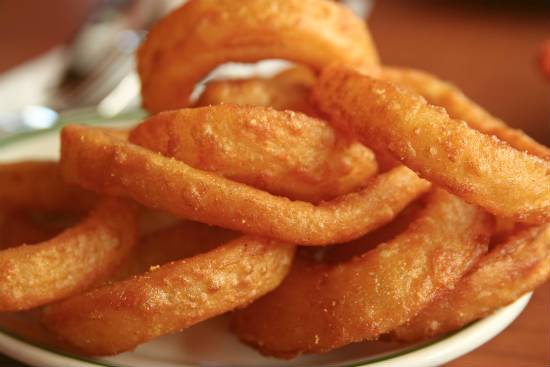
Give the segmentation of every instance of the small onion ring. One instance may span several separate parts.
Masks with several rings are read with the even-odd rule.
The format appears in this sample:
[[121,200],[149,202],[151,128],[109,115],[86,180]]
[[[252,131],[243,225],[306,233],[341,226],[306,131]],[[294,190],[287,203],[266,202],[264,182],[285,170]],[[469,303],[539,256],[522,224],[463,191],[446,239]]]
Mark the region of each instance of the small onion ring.
[[18,311],[32,308],[57,301],[82,291],[111,274],[128,254],[136,242],[136,209],[134,205],[119,199],[104,199],[84,220],[50,240],[32,245],[21,245],[0,251],[0,311]]
[[322,111],[331,117],[333,125],[345,131],[353,132],[358,140],[377,151],[388,151],[403,163],[434,183],[438,184],[468,201],[477,204],[496,215],[532,224],[542,224],[550,220],[550,163],[538,157],[517,150],[495,137],[491,137],[470,128],[464,122],[451,119],[443,108],[429,105],[424,98],[407,89],[382,80],[376,80],[347,67],[333,65],[323,72],[313,92],[314,98]]
[[416,315],[442,291],[452,287],[486,250],[492,228],[492,218],[482,210],[466,204],[456,197],[437,188],[428,198],[427,206],[404,232],[393,239],[349,261],[334,265],[318,264],[306,261],[296,260],[290,274],[276,290],[244,309],[236,312],[233,319],[233,329],[241,339],[257,348],[264,354],[287,358],[303,353],[325,352],[353,342],[376,339],[380,335],[390,331]]
[[159,336],[179,331],[199,322],[246,305],[278,286],[290,269],[294,253],[294,247],[251,236],[243,236],[206,253],[160,266],[143,275],[102,287],[46,308],[43,315],[43,323],[56,334],[86,355],[112,355],[133,349],[138,345]]
[[212,172],[238,182],[247,184],[274,194],[305,201],[318,202],[331,199],[357,190],[364,186],[377,170],[376,158],[368,148],[340,134],[336,134],[325,122],[291,111],[278,111],[263,107],[247,107],[231,105],[219,105],[210,107],[186,109],[162,112],[150,118],[133,129],[129,138],[131,142],[166,156],[175,158],[195,168]]
[[361,191],[345,195],[318,205],[300,201],[292,201],[219,176],[215,174],[195,169],[178,160],[155,153],[100,130],[88,127],[72,125],[63,129],[61,139],[61,165],[64,176],[68,181],[99,192],[117,196],[130,197],[148,207],[163,210],[183,219],[189,219],[246,233],[259,235],[280,240],[284,242],[308,245],[321,245],[343,242],[356,238],[386,223],[418,196],[429,189],[430,184],[405,167],[401,166],[375,178]]
[[367,65],[374,70],[378,64],[378,56],[364,21],[342,5],[328,0],[203,0],[190,1],[164,18],[151,29],[147,38],[138,51],[138,71],[141,79],[143,107],[152,113],[188,106],[190,96],[196,84],[218,65],[231,61],[238,62],[255,62],[267,59],[285,59],[306,65],[317,70],[337,60],[357,66]]
[[550,276],[550,224],[523,229],[495,247],[488,254],[484,256],[471,272],[460,281],[455,288],[439,298],[406,324],[391,332],[397,339],[409,341],[428,338],[457,329],[471,322],[486,316],[498,308],[508,305],[526,293],[531,291],[546,281]]

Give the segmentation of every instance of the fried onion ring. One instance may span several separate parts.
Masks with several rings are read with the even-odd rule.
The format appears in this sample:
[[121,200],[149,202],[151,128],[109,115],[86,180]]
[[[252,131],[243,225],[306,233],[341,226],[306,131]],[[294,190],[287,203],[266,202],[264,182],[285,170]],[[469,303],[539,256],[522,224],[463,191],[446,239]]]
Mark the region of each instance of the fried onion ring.
[[506,142],[516,149],[550,160],[550,148],[540,144],[519,129],[513,129],[503,121],[493,116],[466,96],[455,86],[423,71],[404,68],[391,68],[385,67],[382,75],[384,79],[409,87],[422,96],[431,104],[443,107],[447,110],[451,118],[464,121],[472,128],[489,135],[493,135]]
[[359,141],[377,150],[388,151],[405,164],[432,182],[440,185],[468,201],[481,206],[496,215],[534,224],[550,221],[550,163],[538,157],[517,150],[495,137],[491,137],[470,128],[463,122],[451,119],[443,108],[429,105],[423,97],[389,82],[370,78],[346,67],[332,66],[324,71],[313,93],[320,109],[331,117],[335,126],[349,132],[354,132]]
[[39,306],[59,300],[84,290],[97,281],[102,279],[114,271],[136,242],[136,210],[134,205],[119,199],[105,199],[79,224],[68,229],[52,239],[38,244],[17,246],[0,251],[0,311],[18,311]]
[[8,163],[0,164],[0,208],[5,209],[40,210],[52,212],[81,212],[91,209],[97,203],[94,195],[79,188],[65,183],[61,176],[58,163],[43,161],[24,161],[26,162]]
[[207,83],[203,92],[197,102],[195,106],[202,106],[217,105],[223,103],[242,105],[272,107],[277,110],[290,110],[304,113],[310,116],[314,116],[318,115],[310,101],[310,92],[316,80],[316,76],[311,70],[301,67],[296,67],[284,71],[277,75],[271,78],[255,78],[232,80],[218,80]]
[[399,340],[414,340],[428,338],[457,329],[473,321],[486,316],[498,308],[508,305],[526,293],[531,291],[546,281],[550,276],[550,225],[546,225],[525,229],[512,236],[506,241],[498,245],[482,258],[472,271],[457,284],[456,288],[439,298],[408,323],[396,329],[393,333]]
[[355,191],[365,185],[368,179],[377,172],[377,163],[373,153],[361,144],[334,132],[325,122],[290,111],[283,112],[263,107],[246,107],[230,105],[219,105],[210,107],[175,110],[157,114],[136,127],[129,136],[131,142],[167,156],[175,158],[195,168],[213,172],[236,181],[247,184],[274,194],[296,199],[314,202],[332,199],[337,196]]
[[73,125],[64,128],[61,135],[62,144],[61,165],[64,176],[68,181],[99,192],[113,195],[130,197],[148,207],[164,210],[176,216],[239,231],[244,233],[260,235],[285,242],[309,245],[320,245],[343,242],[358,237],[388,222],[402,209],[419,195],[429,189],[430,184],[405,167],[401,166],[375,178],[361,191],[345,195],[318,205],[300,201],[292,201],[219,176],[215,174],[195,169],[176,159],[168,158],[94,128]]
[[244,342],[251,344],[265,354],[289,358],[301,353],[325,352],[353,342],[376,339],[379,335],[388,332],[413,317],[432,301],[442,290],[452,287],[486,250],[492,226],[491,217],[479,208],[466,204],[456,197],[441,190],[435,190],[430,196],[426,207],[408,229],[390,241],[347,262],[335,265],[316,264],[298,260],[284,282],[274,291],[248,307],[235,313],[233,320],[233,329]]
[[138,69],[142,84],[143,107],[151,113],[188,106],[190,96],[196,84],[218,65],[231,61],[240,62],[255,62],[267,59],[285,59],[306,65],[317,70],[333,62],[340,61],[357,66],[368,65],[371,70],[377,68],[378,57],[369,33],[363,20],[341,5],[327,0],[204,0],[190,1],[163,19],[151,29],[147,38],[138,51]]
[[294,247],[255,237],[243,236],[211,251],[191,258],[169,263],[140,276],[112,284],[72,298],[46,308],[43,319],[45,325],[63,339],[84,353],[90,355],[111,355],[132,349],[142,343],[159,336],[179,331],[201,321],[246,305],[278,286],[290,268],[294,252]]

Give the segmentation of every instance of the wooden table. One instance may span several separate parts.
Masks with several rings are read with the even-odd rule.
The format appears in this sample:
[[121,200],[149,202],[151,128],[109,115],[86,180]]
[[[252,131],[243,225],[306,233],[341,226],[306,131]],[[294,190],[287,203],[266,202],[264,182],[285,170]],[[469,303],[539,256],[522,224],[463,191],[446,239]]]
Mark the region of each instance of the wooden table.
[[[515,126],[520,127],[539,140],[548,144],[550,136],[550,85],[543,80],[537,70],[535,61],[539,46],[545,38],[550,38],[549,11],[529,11],[519,12],[513,9],[485,8],[473,5],[464,6],[464,2],[378,0],[375,5],[369,24],[384,63],[425,69],[460,86],[466,93],[490,111]],[[550,283],[537,290],[526,310],[506,331],[475,351],[447,365],[455,367],[485,367],[490,366],[509,367],[550,366]]]

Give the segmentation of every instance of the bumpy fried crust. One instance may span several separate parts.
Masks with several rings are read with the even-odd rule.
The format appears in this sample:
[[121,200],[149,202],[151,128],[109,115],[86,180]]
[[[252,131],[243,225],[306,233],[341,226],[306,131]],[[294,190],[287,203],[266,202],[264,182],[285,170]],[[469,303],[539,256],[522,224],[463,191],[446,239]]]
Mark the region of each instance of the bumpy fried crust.
[[498,308],[510,304],[524,294],[536,288],[548,279],[550,275],[550,224],[521,230],[506,241],[498,245],[482,258],[473,270],[459,282],[455,289],[443,295],[409,322],[393,331],[393,335],[402,340],[415,340],[431,337],[460,328],[470,322],[486,316]]
[[251,234],[256,234],[286,242],[308,245],[319,245],[343,242],[360,236],[388,222],[409,203],[431,186],[405,167],[399,167],[375,178],[361,191],[345,195],[317,205],[276,196],[249,186],[229,180],[209,172],[197,170],[180,161],[163,156],[96,129],[80,126],[68,126],[63,129],[61,163],[63,174],[67,180],[93,190],[118,196],[128,196],[149,207],[164,210],[179,217],[198,221]]
[[353,132],[360,141],[377,150],[387,150],[406,165],[420,173],[424,177],[471,202],[479,205],[498,216],[512,218],[518,221],[537,224],[550,221],[550,163],[538,157],[517,150],[495,137],[488,136],[468,127],[464,122],[451,119],[444,109],[427,104],[424,98],[407,89],[401,88],[387,81],[376,80],[345,67],[334,66],[326,69],[314,90],[314,97],[322,111],[330,115],[334,125],[346,131]]
[[272,107],[277,110],[290,110],[304,113],[310,116],[314,116],[318,115],[309,99],[312,86],[314,85],[316,78],[315,74],[309,69],[301,67],[297,67],[287,70],[271,78],[254,78],[234,80],[220,80],[209,82],[195,105],[200,106],[217,105],[223,103],[242,105]]
[[378,64],[378,57],[364,21],[340,4],[325,0],[244,0],[240,1],[224,0],[190,1],[163,19],[152,28],[147,38],[138,51],[138,69],[142,84],[143,107],[151,112],[156,112],[188,106],[190,94],[197,83],[217,66],[228,61],[245,62],[254,62],[266,59],[285,59],[307,65],[317,70],[332,62],[341,61],[357,66],[368,64],[374,67]]
[[79,188],[65,183],[61,177],[58,162],[25,161],[24,162],[0,164],[0,209],[26,209],[63,212],[81,212],[91,208],[97,203],[94,195]]
[[280,357],[291,357],[299,353],[324,352],[353,342],[377,338],[380,334],[388,332],[417,314],[443,290],[453,286],[486,249],[491,229],[491,217],[482,211],[441,190],[437,190],[429,197],[427,206],[405,232],[375,249],[344,263],[333,265],[314,264],[296,260],[291,272],[280,287],[265,297],[235,314],[233,321],[234,330],[242,340],[253,345],[263,353]]
[[197,255],[209,251],[222,244],[235,238],[239,235],[235,232],[216,227],[209,226],[201,223],[189,221],[183,221],[145,235],[131,253],[127,259],[121,265],[114,276],[109,279],[114,280],[122,280],[134,275],[138,275],[149,271],[151,267],[157,267],[166,263]]
[[294,247],[268,240],[249,236],[243,236],[207,253],[164,265],[143,275],[100,288],[49,307],[45,311],[43,320],[46,326],[62,338],[86,354],[93,355],[111,355],[132,349],[139,344],[156,337],[181,330],[201,321],[248,304],[278,286],[290,268],[294,252]]
[[510,127],[503,121],[493,116],[466,96],[457,87],[426,72],[404,68],[391,68],[385,67],[382,74],[384,79],[409,87],[425,98],[431,104],[443,107],[447,110],[451,118],[464,121],[472,128],[489,135],[493,135],[506,142],[516,149],[550,160],[550,148],[538,143],[522,131]]
[[334,132],[325,122],[290,111],[276,111],[270,108],[227,105],[176,110],[157,114],[136,127],[129,136],[131,142],[167,156],[175,158],[195,168],[213,172],[236,181],[247,184],[274,194],[296,199],[315,202],[332,199],[337,196],[355,191],[365,185],[367,180],[377,172],[376,158],[370,150],[362,145]]
[[119,199],[106,199],[79,224],[65,231],[48,241],[32,245],[23,245],[0,251],[0,311],[12,311],[28,309],[59,300],[84,290],[92,284],[110,274],[121,262],[136,242],[136,228],[135,207],[127,202]]

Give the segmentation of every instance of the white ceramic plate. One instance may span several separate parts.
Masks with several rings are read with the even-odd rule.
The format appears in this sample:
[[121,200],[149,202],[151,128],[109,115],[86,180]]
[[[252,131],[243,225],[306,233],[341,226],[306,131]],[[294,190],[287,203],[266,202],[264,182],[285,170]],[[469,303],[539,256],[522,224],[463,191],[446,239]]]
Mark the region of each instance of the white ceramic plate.
[[[498,311],[489,317],[468,326],[459,331],[441,338],[420,344],[404,346],[392,343],[379,342],[357,343],[323,355],[302,356],[291,361],[284,361],[260,356],[256,351],[240,343],[227,329],[227,318],[221,317],[196,325],[182,333],[159,338],[141,346],[134,351],[107,358],[84,358],[45,346],[38,342],[33,342],[14,330],[0,329],[0,352],[13,358],[34,366],[72,366],[76,367],[93,366],[112,366],[127,367],[156,366],[160,367],[205,366],[367,366],[385,367],[396,366],[423,367],[437,366],[469,352],[492,338],[503,330],[518,316],[528,303],[531,295],[526,295],[513,304]],[[26,159],[57,159],[59,147],[58,129],[14,136],[0,141],[0,161],[10,161]],[[130,122],[116,122],[117,126],[127,126]]]

